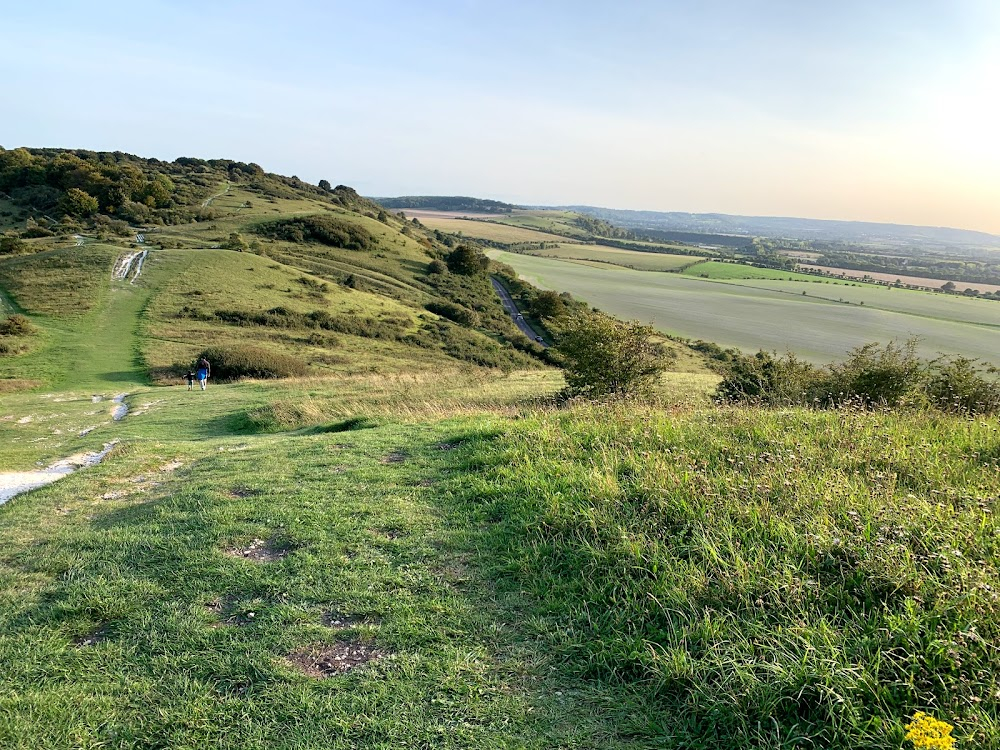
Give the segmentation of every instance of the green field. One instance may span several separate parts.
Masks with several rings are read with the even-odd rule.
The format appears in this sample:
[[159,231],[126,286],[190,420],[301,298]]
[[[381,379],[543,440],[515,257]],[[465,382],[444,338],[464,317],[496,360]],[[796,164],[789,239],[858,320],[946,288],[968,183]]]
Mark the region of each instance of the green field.
[[644,252],[624,250],[607,246],[563,243],[556,247],[547,247],[543,249],[529,249],[524,252],[529,255],[574,260],[592,261],[611,264],[643,271],[678,271],[690,265],[698,264],[703,258],[654,252]]
[[714,281],[674,274],[658,274],[611,267],[602,268],[552,259],[491,251],[494,258],[515,268],[526,280],[543,288],[566,291],[612,314],[648,322],[667,333],[749,350],[791,351],[811,361],[824,362],[842,357],[847,350],[867,342],[919,337],[919,351],[930,357],[943,352],[988,359],[1000,350],[1000,303],[867,285],[849,286],[830,284],[810,277],[808,282],[769,280]]
[[[791,271],[757,267],[738,263],[726,263],[718,261],[706,261],[687,267],[683,271],[686,275],[717,280],[768,279],[807,282],[817,281],[817,277]],[[836,283],[846,283],[841,279],[829,279]]]

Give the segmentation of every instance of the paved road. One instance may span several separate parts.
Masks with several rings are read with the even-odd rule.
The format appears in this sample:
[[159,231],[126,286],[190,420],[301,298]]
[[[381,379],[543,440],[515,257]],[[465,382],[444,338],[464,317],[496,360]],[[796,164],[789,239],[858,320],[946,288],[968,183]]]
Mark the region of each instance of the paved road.
[[537,341],[538,333],[521,317],[518,309],[514,301],[503,285],[495,279],[491,279],[494,288],[501,299],[503,305],[508,312],[519,329],[530,339],[547,348],[549,346],[543,341]]

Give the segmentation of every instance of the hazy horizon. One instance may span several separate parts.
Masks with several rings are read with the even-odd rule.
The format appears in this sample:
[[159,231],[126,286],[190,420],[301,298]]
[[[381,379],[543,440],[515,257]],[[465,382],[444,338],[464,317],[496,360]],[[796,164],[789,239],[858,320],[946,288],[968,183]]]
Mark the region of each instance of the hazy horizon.
[[0,145],[119,150],[167,160],[182,156],[256,161],[269,171],[350,185],[367,195],[470,195],[529,205],[586,205],[642,210],[859,221],[956,228],[1000,234],[1000,145],[993,135],[1000,108],[993,91],[1000,76],[1000,9],[986,0],[866,4],[852,0],[825,9],[783,0],[705,2],[693,8],[678,2],[492,4],[471,0],[410,5],[395,1],[364,4],[224,2],[93,3],[85,6],[58,1],[7,8],[0,38],[0,69],[6,73],[8,112],[0,121]]

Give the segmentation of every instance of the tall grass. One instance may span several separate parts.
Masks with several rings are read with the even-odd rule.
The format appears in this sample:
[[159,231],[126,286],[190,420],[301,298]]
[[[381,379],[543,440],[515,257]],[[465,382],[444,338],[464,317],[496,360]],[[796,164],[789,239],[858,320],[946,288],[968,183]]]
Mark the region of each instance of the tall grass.
[[1000,489],[1000,424],[941,415],[729,409],[674,416],[621,405],[543,413],[482,444],[472,464],[479,478],[463,492],[504,530],[497,560],[516,587],[533,591],[549,645],[583,675],[628,685],[655,708],[655,732],[666,747],[705,748],[731,747],[880,749],[901,746],[904,720],[919,708],[957,724],[956,736],[979,748],[1000,748],[997,714],[1000,679],[1000,574],[996,565],[1000,526],[995,517]]

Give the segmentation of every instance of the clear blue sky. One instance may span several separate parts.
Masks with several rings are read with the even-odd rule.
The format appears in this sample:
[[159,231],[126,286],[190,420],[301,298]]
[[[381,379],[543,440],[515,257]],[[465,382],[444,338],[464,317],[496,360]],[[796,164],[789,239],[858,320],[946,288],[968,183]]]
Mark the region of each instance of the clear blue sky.
[[0,146],[57,146],[122,151],[168,159],[181,155],[256,161],[270,171],[352,185],[365,194],[469,194],[529,203],[587,203],[615,207],[862,219],[956,226],[1000,232],[1000,105],[1000,4],[986,0],[811,3],[798,0],[711,0],[692,2],[355,2],[100,2],[8,3],[0,27],[0,67],[5,83],[0,114]]

